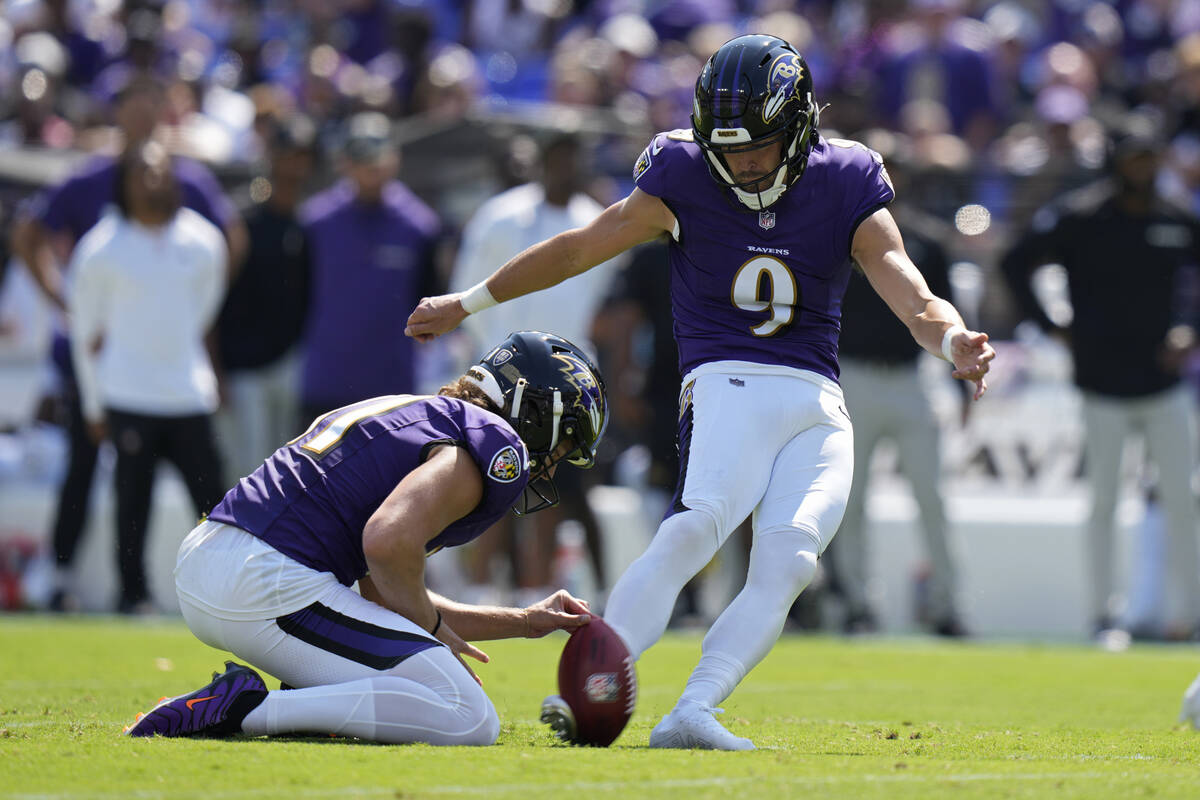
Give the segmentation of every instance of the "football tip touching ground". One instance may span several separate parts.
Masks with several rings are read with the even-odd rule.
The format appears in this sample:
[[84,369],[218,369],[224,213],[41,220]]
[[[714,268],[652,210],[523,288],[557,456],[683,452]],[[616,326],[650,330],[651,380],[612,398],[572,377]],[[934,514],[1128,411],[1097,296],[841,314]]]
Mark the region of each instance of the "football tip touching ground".
[[564,637],[492,644],[493,662],[481,669],[503,725],[498,745],[477,749],[374,745],[325,737],[201,739],[121,736],[122,727],[164,693],[185,704],[227,655],[197,643],[181,622],[0,616],[0,800],[21,798],[214,797],[526,798],[579,796],[724,798],[735,796],[873,798],[1119,797],[1194,798],[1200,796],[1200,734],[1177,720],[1184,691],[1200,669],[1200,649],[1136,645],[1124,654],[1105,653],[1090,646],[983,642],[947,643],[925,639],[786,637],[726,703],[719,721],[733,736],[753,740],[755,752],[719,752],[648,748],[651,732],[672,706],[699,650],[700,636],[670,634],[638,662],[640,689],[635,716],[610,748],[567,747],[538,719],[541,701],[553,690]]

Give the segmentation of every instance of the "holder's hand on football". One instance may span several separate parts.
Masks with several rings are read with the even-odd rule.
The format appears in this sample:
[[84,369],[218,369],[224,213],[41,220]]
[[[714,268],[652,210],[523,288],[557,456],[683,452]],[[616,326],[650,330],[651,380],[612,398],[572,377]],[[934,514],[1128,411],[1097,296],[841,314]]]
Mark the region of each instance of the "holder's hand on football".
[[540,638],[555,630],[563,630],[572,631],[589,623],[591,618],[587,601],[573,597],[567,590],[559,590],[552,595],[528,607],[524,611],[528,638]]
[[988,342],[988,334],[974,331],[961,331],[952,338],[950,347],[955,369],[952,373],[953,378],[975,382],[974,400],[980,399],[987,390],[987,384],[984,377],[990,368],[989,363],[995,358],[996,352]]
[[465,654],[482,663],[488,663],[491,659],[486,653],[461,638],[443,621],[434,637],[447,646],[477,683],[482,685],[482,681],[474,671],[467,664],[463,657]]
[[461,292],[423,298],[410,315],[406,323],[405,334],[419,341],[426,342],[457,327],[467,315],[459,299]]

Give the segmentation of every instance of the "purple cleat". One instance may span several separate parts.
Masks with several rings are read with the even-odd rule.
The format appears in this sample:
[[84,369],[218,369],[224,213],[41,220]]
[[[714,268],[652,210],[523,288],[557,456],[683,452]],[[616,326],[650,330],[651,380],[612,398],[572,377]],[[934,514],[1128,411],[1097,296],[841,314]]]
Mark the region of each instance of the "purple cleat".
[[133,724],[123,730],[125,735],[136,737],[154,736],[215,738],[231,736],[240,733],[242,720],[265,699],[268,691],[264,681],[253,669],[227,661],[224,674],[214,673],[212,682],[200,689],[174,698],[165,698],[146,714],[139,714]]

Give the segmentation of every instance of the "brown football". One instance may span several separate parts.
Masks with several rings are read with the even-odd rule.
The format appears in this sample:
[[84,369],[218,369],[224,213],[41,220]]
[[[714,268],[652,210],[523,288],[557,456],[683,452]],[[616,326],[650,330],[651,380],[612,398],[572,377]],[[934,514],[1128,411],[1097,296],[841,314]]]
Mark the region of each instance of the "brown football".
[[623,641],[600,617],[593,616],[590,622],[573,632],[561,655],[558,671],[559,693],[573,712],[575,724],[574,743],[604,747],[609,746],[619,735],[632,715],[637,700],[637,679],[633,659]]

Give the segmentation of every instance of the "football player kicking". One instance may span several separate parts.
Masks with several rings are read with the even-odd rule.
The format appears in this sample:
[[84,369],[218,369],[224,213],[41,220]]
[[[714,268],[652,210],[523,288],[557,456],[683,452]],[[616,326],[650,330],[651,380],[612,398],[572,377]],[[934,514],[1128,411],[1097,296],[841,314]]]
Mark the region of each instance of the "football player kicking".
[[933,295],[907,254],[887,206],[895,195],[879,155],[858,143],[821,137],[811,75],[803,58],[785,40],[750,34],[725,43],[704,65],[696,86],[691,128],[656,135],[633,168],[636,188],[586,227],[560,234],[521,253],[467,292],[424,299],[409,317],[407,334],[428,339],[454,328],[467,314],[560,282],[647,240],[667,233],[675,330],[683,377],[678,424],[681,466],[675,499],[646,552],[631,565],[612,590],[605,617],[637,657],[661,637],[680,588],[703,567],[740,522],[753,513],[754,537],[745,587],[715,622],[703,641],[702,656],[676,706],[651,732],[650,747],[752,749],[751,741],[730,734],[715,720],[716,707],[774,645],[793,601],[814,575],[817,559],[837,530],[846,505],[852,470],[852,429],[842,401],[837,356],[841,301],[853,260],[923,348],[954,363],[953,377],[974,382],[976,399],[983,395],[993,350],[985,333],[968,331],[953,305]]
[[228,662],[226,672],[199,690],[164,701],[125,730],[129,736],[206,736],[329,733],[388,743],[423,742],[439,745],[494,744],[500,728],[496,710],[461,657],[489,660],[471,641],[544,635],[558,629],[572,630],[589,622],[588,605],[563,590],[525,609],[465,606],[428,592],[423,581],[426,554],[475,539],[511,507],[530,514],[557,501],[553,472],[558,461],[589,467],[608,418],[602,377],[581,350],[559,337],[534,331],[514,334],[436,396],[394,395],[367,400],[323,414],[303,435],[279,448],[257,471],[240,481],[182,543],[175,574],[183,615],[192,632],[204,643],[229,651],[296,688],[270,692],[255,670]]

